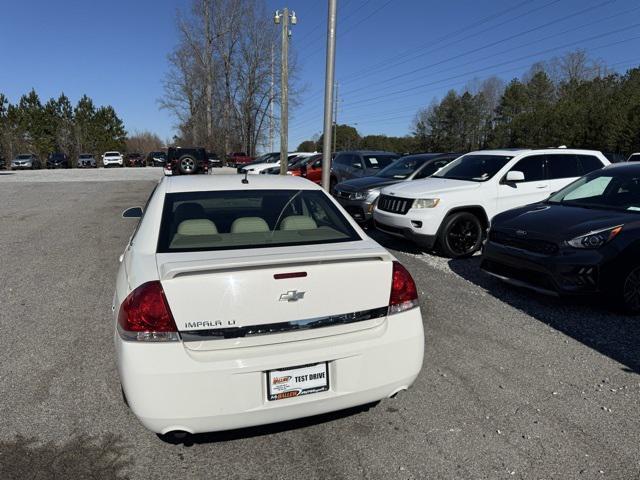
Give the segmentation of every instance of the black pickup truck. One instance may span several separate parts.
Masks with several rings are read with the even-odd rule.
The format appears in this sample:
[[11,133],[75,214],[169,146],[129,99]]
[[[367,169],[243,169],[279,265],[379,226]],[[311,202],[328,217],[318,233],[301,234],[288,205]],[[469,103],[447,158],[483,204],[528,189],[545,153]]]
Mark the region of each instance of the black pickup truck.
[[165,166],[165,173],[171,175],[205,174],[209,173],[209,165],[207,151],[203,148],[169,147],[167,153],[167,160]]

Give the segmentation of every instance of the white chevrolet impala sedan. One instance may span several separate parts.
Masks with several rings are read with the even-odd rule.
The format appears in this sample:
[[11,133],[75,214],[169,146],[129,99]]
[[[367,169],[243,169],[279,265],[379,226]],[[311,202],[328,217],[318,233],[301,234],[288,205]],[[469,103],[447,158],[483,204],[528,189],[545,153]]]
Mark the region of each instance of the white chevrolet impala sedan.
[[239,175],[202,176],[165,177],[153,191],[144,210],[135,207],[126,211],[124,217],[142,217],[121,258],[113,304],[118,371],[126,401],[143,425],[156,433],[174,436],[247,427],[314,415],[378,401],[410,387],[421,369],[424,346],[423,326],[415,283],[408,272],[391,254],[366,235],[340,206],[316,184],[297,177],[255,176],[245,180]]

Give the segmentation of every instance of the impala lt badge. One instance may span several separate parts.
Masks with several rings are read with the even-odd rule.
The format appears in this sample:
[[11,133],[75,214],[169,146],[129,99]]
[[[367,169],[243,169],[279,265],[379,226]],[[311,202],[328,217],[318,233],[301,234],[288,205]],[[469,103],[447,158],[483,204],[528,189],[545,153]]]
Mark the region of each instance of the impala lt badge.
[[304,298],[305,292],[300,292],[296,290],[292,290],[287,292],[280,295],[279,301],[295,302]]
[[518,230],[515,232],[517,236],[524,237],[528,235],[528,232],[524,230]]

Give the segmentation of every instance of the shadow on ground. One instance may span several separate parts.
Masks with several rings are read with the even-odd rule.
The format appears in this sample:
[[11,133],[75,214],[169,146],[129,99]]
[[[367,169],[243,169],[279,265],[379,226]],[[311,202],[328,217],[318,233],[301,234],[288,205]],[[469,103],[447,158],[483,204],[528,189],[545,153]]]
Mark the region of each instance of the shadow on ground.
[[586,345],[626,366],[626,371],[640,373],[640,317],[631,316],[618,313],[602,299],[597,297],[581,298],[559,298],[546,296],[529,290],[509,285],[484,273],[479,267],[480,256],[469,259],[448,260],[448,264],[453,272],[484,289],[494,297]]
[[177,438],[171,435],[157,435],[164,442],[178,445],[181,444],[188,447],[195,444],[220,443],[242,439],[265,436],[304,428],[339,420],[365,412],[379,404],[375,401],[374,403],[320,415],[272,424],[246,428],[220,432],[216,432],[188,435],[183,438]]
[[130,456],[131,446],[124,443],[120,437],[113,435],[108,435],[98,438],[87,436],[75,436],[62,443],[52,442],[42,443],[35,438],[29,438],[17,435],[14,439],[0,442],[0,479],[5,480],[42,480],[54,478],[67,479],[128,479],[124,470],[132,464]]
[[15,173],[16,172],[8,171],[0,171],[0,176],[9,175],[14,175]]
[[[600,298],[558,298],[545,296],[529,290],[509,285],[486,274],[479,267],[481,256],[466,259],[449,259],[447,262],[452,272],[485,290],[499,300],[521,311],[626,366],[625,371],[640,373],[640,316],[635,317],[621,314],[614,310]],[[375,231],[366,232],[373,238],[387,248],[414,255],[426,253],[410,242],[392,237]]]

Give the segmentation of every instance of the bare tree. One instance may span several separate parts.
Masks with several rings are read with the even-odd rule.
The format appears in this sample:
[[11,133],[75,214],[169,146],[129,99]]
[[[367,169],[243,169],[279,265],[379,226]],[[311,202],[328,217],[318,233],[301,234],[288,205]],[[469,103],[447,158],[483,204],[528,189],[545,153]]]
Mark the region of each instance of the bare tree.
[[[277,100],[278,88],[271,88],[272,58],[278,58],[277,30],[266,12],[264,0],[192,0],[192,9],[178,15],[179,43],[169,57],[170,69],[165,78],[163,98],[159,102],[162,108],[170,110],[176,116],[177,138],[180,142],[205,145],[210,150],[225,154],[233,150],[246,151],[253,155],[260,145],[265,144],[265,132],[270,123],[276,123],[270,112],[270,106]],[[289,63],[295,80],[295,58]],[[291,104],[296,105],[294,92]]]

